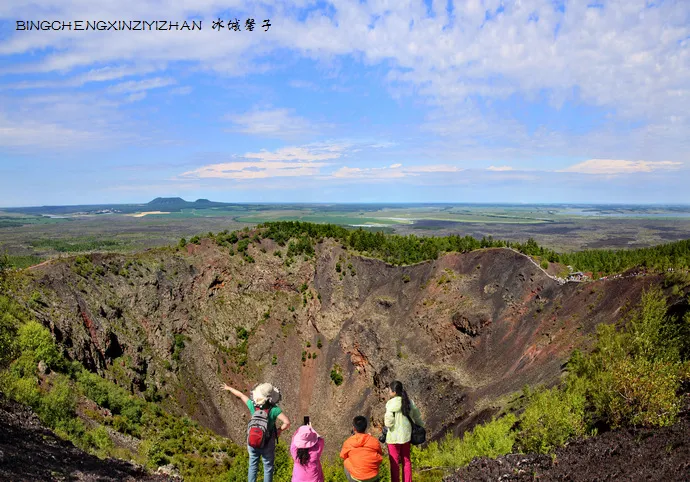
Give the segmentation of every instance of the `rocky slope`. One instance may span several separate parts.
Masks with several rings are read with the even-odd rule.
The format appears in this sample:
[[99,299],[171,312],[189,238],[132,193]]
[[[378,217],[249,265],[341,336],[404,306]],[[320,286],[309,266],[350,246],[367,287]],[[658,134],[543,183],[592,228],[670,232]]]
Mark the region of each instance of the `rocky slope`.
[[[268,239],[256,240],[247,249],[255,263],[204,238],[199,245],[187,245],[183,250],[163,249],[132,255],[95,255],[58,261],[33,269],[21,291],[37,317],[47,325],[72,358],[134,390],[161,397],[169,409],[187,413],[201,423],[240,442],[244,437],[248,412],[220,386],[224,381],[248,390],[257,381],[270,380],[283,389],[283,410],[296,422],[308,413],[317,429],[334,442],[327,447],[333,452],[349,432],[350,420],[356,413],[371,416],[375,424],[382,422],[387,383],[400,378],[424,414],[432,435],[462,430],[493,415],[507,398],[526,384],[556,383],[569,352],[584,342],[598,323],[617,321],[638,299],[644,287],[661,279],[651,276],[559,285],[528,258],[509,249],[490,249],[444,256],[434,261],[400,268],[354,254],[330,239],[317,244],[314,258],[297,258],[287,267],[286,250]],[[331,371],[342,373],[345,382],[338,386],[331,380]]]
[[180,479],[163,475],[151,475],[143,468],[124,461],[113,459],[103,460],[83,452],[69,442],[59,438],[51,431],[44,427],[33,412],[25,406],[8,400],[0,392],[0,479],[15,482],[58,481],[63,480],[91,482],[148,481],[172,481]]

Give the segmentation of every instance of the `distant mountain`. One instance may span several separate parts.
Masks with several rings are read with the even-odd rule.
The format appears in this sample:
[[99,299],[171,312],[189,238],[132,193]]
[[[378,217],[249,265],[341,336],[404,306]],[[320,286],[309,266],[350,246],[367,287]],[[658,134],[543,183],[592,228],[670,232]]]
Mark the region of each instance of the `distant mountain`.
[[158,197],[146,204],[150,207],[161,206],[165,206],[185,204],[185,205],[192,204],[179,197],[174,197],[168,198]]

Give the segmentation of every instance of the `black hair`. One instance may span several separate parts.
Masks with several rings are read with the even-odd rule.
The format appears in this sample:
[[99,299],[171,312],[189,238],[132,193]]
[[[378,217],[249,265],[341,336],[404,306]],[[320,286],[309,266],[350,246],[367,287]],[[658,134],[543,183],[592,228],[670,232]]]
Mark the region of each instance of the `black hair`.
[[297,458],[298,460],[301,465],[305,465],[309,462],[310,456],[310,449],[308,448],[298,448],[297,451]]
[[353,425],[357,433],[365,433],[367,428],[368,423],[366,417],[360,416],[356,416],[353,420]]
[[403,384],[399,381],[396,380],[390,383],[390,389],[398,396],[402,397],[402,412],[404,416],[409,418],[410,414],[410,400],[406,392],[403,388]]

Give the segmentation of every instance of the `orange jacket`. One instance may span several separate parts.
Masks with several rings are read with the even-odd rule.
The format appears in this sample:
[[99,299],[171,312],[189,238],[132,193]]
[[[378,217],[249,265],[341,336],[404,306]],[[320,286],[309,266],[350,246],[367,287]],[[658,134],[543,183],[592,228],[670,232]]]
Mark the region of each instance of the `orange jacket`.
[[383,453],[381,445],[377,439],[368,434],[357,433],[345,441],[339,456],[344,460],[344,465],[353,478],[364,480],[369,479],[378,475],[379,467],[383,459],[382,455]]

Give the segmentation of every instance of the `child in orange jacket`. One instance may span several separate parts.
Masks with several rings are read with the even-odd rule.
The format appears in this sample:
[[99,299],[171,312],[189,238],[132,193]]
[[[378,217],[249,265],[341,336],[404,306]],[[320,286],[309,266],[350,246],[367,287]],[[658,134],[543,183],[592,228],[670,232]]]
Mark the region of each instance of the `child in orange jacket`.
[[344,461],[344,468],[347,479],[351,482],[375,482],[379,480],[379,467],[383,460],[383,451],[380,442],[374,437],[366,433],[367,425],[367,418],[360,416],[356,416],[353,421],[353,435],[346,440],[343,445],[340,456]]

